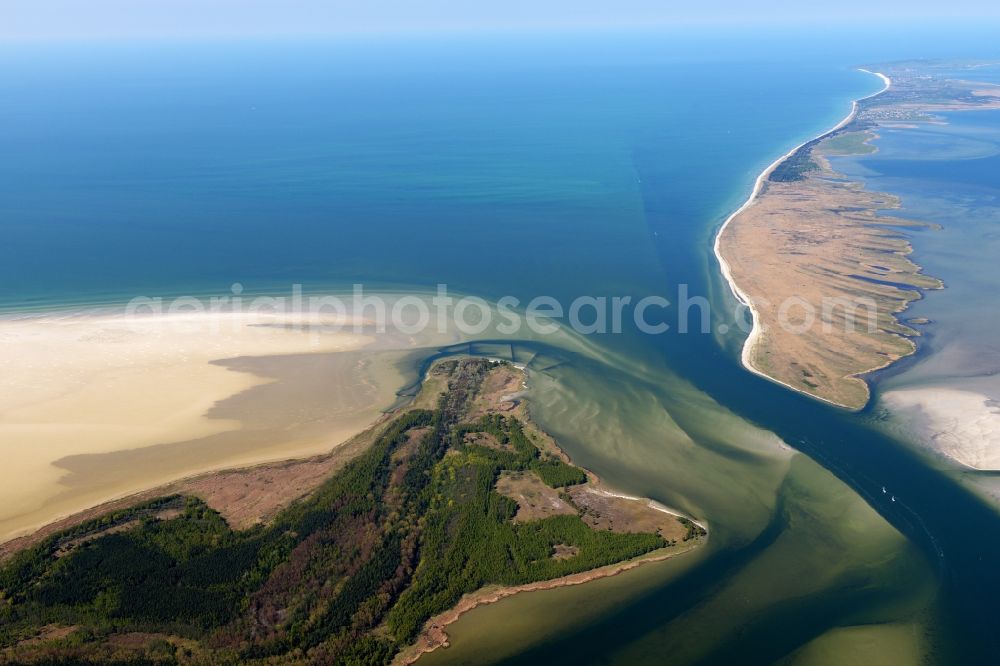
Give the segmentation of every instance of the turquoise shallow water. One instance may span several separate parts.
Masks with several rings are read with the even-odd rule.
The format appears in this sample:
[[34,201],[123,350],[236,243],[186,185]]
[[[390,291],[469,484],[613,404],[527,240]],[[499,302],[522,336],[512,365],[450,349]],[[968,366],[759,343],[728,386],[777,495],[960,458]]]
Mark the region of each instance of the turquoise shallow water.
[[[497,297],[676,294],[680,283],[711,299],[722,322],[731,301],[721,286],[710,248],[715,228],[746,196],[757,173],[778,155],[843,118],[853,99],[878,90],[878,81],[853,69],[856,62],[909,54],[904,37],[862,47],[808,36],[645,35],[514,37],[449,42],[259,43],[6,47],[0,54],[0,307],[14,311],[164,294],[226,294],[234,281],[253,291],[350,287],[425,289],[444,282],[454,291]],[[602,612],[530,649],[521,659],[662,663],[662,653],[692,621],[713,638],[700,654],[705,662],[774,661],[836,625],[912,619],[919,612],[905,598],[909,588],[936,587],[934,605],[915,606],[938,619],[940,652],[973,664],[994,649],[992,594],[1000,592],[1000,570],[981,554],[1000,552],[1000,521],[995,512],[860,417],[845,415],[744,373],[732,351],[734,339],[699,334],[648,336],[627,325],[623,333],[594,338],[606,363],[525,341],[517,351],[539,375],[538,415],[577,459],[617,485],[707,517],[713,524],[712,547],[682,580],[659,580],[628,603]],[[878,519],[844,545],[823,541],[843,521],[837,512],[809,511],[818,492],[830,508],[867,502],[910,540],[876,553],[854,546],[890,528]],[[740,596],[713,588],[728,582],[764,593],[796,562],[823,584],[741,612],[710,609]],[[775,433],[834,473],[802,460],[782,482],[768,456],[739,447],[755,427]],[[885,484],[902,499],[892,504],[878,491]]]

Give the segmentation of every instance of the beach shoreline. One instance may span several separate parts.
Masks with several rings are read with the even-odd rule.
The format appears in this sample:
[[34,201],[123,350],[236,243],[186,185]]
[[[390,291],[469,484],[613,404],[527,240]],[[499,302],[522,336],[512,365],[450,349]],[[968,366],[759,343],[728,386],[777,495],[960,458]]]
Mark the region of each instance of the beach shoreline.
[[720,270],[731,292],[737,300],[749,310],[751,315],[751,330],[743,344],[741,351],[741,363],[743,367],[754,374],[806,396],[843,409],[851,409],[846,406],[829,399],[810,393],[774,377],[755,367],[751,359],[755,347],[758,343],[761,333],[760,315],[747,294],[743,292],[732,276],[732,272],[729,264],[722,255],[721,246],[722,236],[731,223],[741,214],[757,201],[767,180],[776,169],[803,148],[840,130],[852,122],[857,115],[860,102],[882,94],[891,88],[891,79],[882,73],[859,68],[863,72],[877,76],[883,83],[883,89],[864,97],[853,100],[850,112],[833,127],[796,146],[767,166],[756,178],[751,193],[744,203],[726,218],[715,235],[713,246],[714,255],[720,266]]

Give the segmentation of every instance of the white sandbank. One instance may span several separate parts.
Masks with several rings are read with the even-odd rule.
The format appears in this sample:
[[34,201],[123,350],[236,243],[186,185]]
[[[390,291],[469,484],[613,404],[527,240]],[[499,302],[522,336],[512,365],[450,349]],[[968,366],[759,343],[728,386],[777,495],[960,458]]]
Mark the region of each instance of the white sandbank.
[[880,398],[882,404],[893,412],[897,419],[905,422],[910,435],[915,436],[929,448],[964,466],[979,470],[1000,470],[1000,403],[978,392],[947,387],[921,387],[886,391]]
[[724,221],[715,237],[713,249],[725,279],[736,299],[750,311],[752,320],[751,330],[742,348],[741,357],[742,365],[748,370],[775,383],[818,400],[840,407],[838,403],[808,393],[798,388],[774,378],[755,367],[751,360],[753,350],[761,335],[761,326],[759,320],[759,313],[752,303],[748,295],[744,293],[733,279],[730,266],[722,256],[720,242],[722,235],[733,220],[753,204],[763,190],[764,183],[777,167],[807,144],[822,138],[839,130],[851,122],[857,114],[859,102],[884,93],[891,85],[891,80],[884,74],[863,69],[858,70],[875,75],[883,81],[884,88],[872,94],[853,101],[851,110],[847,116],[831,128],[796,146],[767,166],[757,177],[751,193],[745,202]]

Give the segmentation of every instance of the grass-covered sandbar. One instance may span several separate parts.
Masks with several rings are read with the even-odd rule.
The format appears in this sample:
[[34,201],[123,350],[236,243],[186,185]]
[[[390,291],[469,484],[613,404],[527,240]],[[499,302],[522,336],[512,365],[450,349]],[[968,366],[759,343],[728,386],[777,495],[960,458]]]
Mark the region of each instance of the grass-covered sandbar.
[[994,87],[984,83],[954,80],[921,63],[901,63],[877,67],[884,90],[855,102],[849,115],[834,128],[788,153],[763,171],[748,202],[728,219],[716,238],[716,252],[733,292],[751,311],[754,326],[742,350],[743,365],[790,388],[852,410],[866,406],[871,395],[865,376],[913,353],[918,331],[900,320],[900,314],[926,290],[944,286],[938,278],[926,275],[911,257],[912,247],[906,229],[933,227],[933,221],[912,221],[882,213],[901,207],[897,197],[873,191],[833,170],[828,158],[849,154],[867,154],[876,150],[879,127],[930,121],[934,112],[1000,108]]

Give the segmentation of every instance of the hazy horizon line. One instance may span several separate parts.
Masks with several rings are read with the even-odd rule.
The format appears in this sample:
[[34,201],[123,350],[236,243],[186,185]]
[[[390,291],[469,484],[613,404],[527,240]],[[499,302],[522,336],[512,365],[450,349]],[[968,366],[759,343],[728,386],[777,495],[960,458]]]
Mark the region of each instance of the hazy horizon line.
[[246,31],[186,31],[170,32],[142,31],[100,34],[15,34],[0,30],[1,45],[61,43],[161,42],[252,41],[321,40],[347,41],[389,39],[423,40],[444,37],[533,37],[551,35],[563,36],[605,34],[667,34],[694,29],[703,34],[728,35],[750,37],[761,31],[780,31],[792,28],[849,28],[860,33],[876,33],[897,34],[900,30],[919,29],[966,28],[978,33],[1000,27],[1000,16],[951,18],[911,17],[897,19],[889,26],[876,23],[876,17],[867,17],[867,21],[859,26],[856,17],[845,16],[836,18],[800,17],[785,19],[763,18],[759,21],[690,19],[655,22],[529,25],[406,27],[356,28],[339,30],[305,29]]

